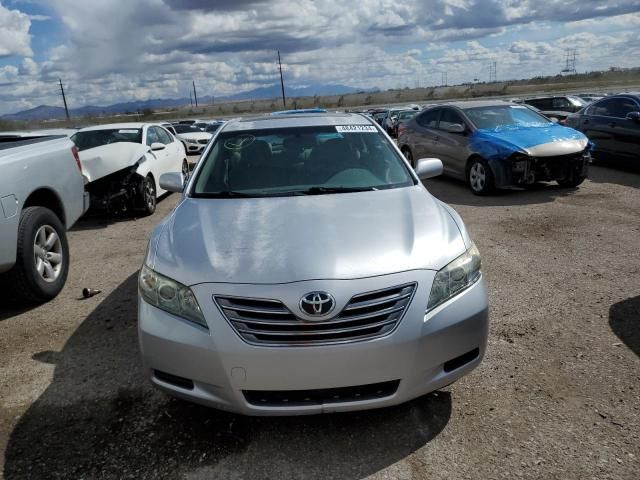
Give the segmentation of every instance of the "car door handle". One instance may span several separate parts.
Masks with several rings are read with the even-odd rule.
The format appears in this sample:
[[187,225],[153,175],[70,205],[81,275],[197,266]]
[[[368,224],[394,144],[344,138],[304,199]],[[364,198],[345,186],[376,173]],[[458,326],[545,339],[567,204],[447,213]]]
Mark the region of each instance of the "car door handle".
[[587,119],[586,119],[582,121],[583,125],[586,125],[590,123],[591,122]]
[[610,127],[615,127],[617,124],[614,122],[612,122],[607,125]]
[[434,142],[438,142],[440,137],[436,135],[437,136],[433,136],[433,140]]

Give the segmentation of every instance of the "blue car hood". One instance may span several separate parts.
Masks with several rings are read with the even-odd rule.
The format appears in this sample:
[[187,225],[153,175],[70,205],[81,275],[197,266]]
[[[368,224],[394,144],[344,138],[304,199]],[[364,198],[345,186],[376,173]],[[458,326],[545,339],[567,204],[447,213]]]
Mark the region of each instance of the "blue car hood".
[[513,153],[519,152],[535,156],[550,156],[574,153],[584,150],[588,143],[587,137],[579,131],[553,123],[547,124],[537,124],[530,126],[509,125],[498,127],[494,129],[477,129],[470,138],[470,146],[477,153],[488,159],[506,158]]

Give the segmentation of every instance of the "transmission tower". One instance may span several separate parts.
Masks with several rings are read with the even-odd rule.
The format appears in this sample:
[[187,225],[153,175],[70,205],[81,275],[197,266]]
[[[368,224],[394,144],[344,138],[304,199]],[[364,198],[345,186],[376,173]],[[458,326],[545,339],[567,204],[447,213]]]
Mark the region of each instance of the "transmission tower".
[[576,47],[571,49],[566,49],[565,56],[565,66],[562,70],[561,73],[577,74],[576,65],[577,51]]

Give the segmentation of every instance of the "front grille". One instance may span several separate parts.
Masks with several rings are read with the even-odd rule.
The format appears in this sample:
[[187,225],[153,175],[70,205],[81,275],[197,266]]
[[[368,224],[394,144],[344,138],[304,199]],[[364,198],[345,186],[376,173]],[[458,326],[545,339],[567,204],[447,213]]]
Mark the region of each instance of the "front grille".
[[323,389],[274,391],[246,390],[243,393],[248,403],[258,406],[281,407],[287,407],[349,402],[386,398],[396,393],[399,384],[399,380],[358,386]]
[[201,139],[197,141],[199,142],[197,143],[205,145],[207,144],[209,140],[205,139]]
[[413,296],[416,284],[412,283],[354,295],[339,314],[330,319],[319,321],[307,321],[298,317],[281,302],[277,300],[222,296],[214,296],[215,300],[226,318],[239,335],[248,343],[277,346],[300,346],[361,341],[388,335],[396,328]]

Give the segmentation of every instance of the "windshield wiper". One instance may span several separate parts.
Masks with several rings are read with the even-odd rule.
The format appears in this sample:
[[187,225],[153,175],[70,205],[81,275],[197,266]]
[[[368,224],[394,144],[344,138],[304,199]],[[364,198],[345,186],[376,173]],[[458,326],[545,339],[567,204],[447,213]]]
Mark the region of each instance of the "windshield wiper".
[[193,194],[193,198],[255,198],[263,195],[258,195],[246,193],[235,191],[219,191],[217,192],[209,192],[197,193]]
[[315,186],[309,188],[305,190],[300,190],[299,193],[306,195],[318,195],[336,193],[348,193],[370,191],[374,191],[378,189],[374,187],[327,187]]

